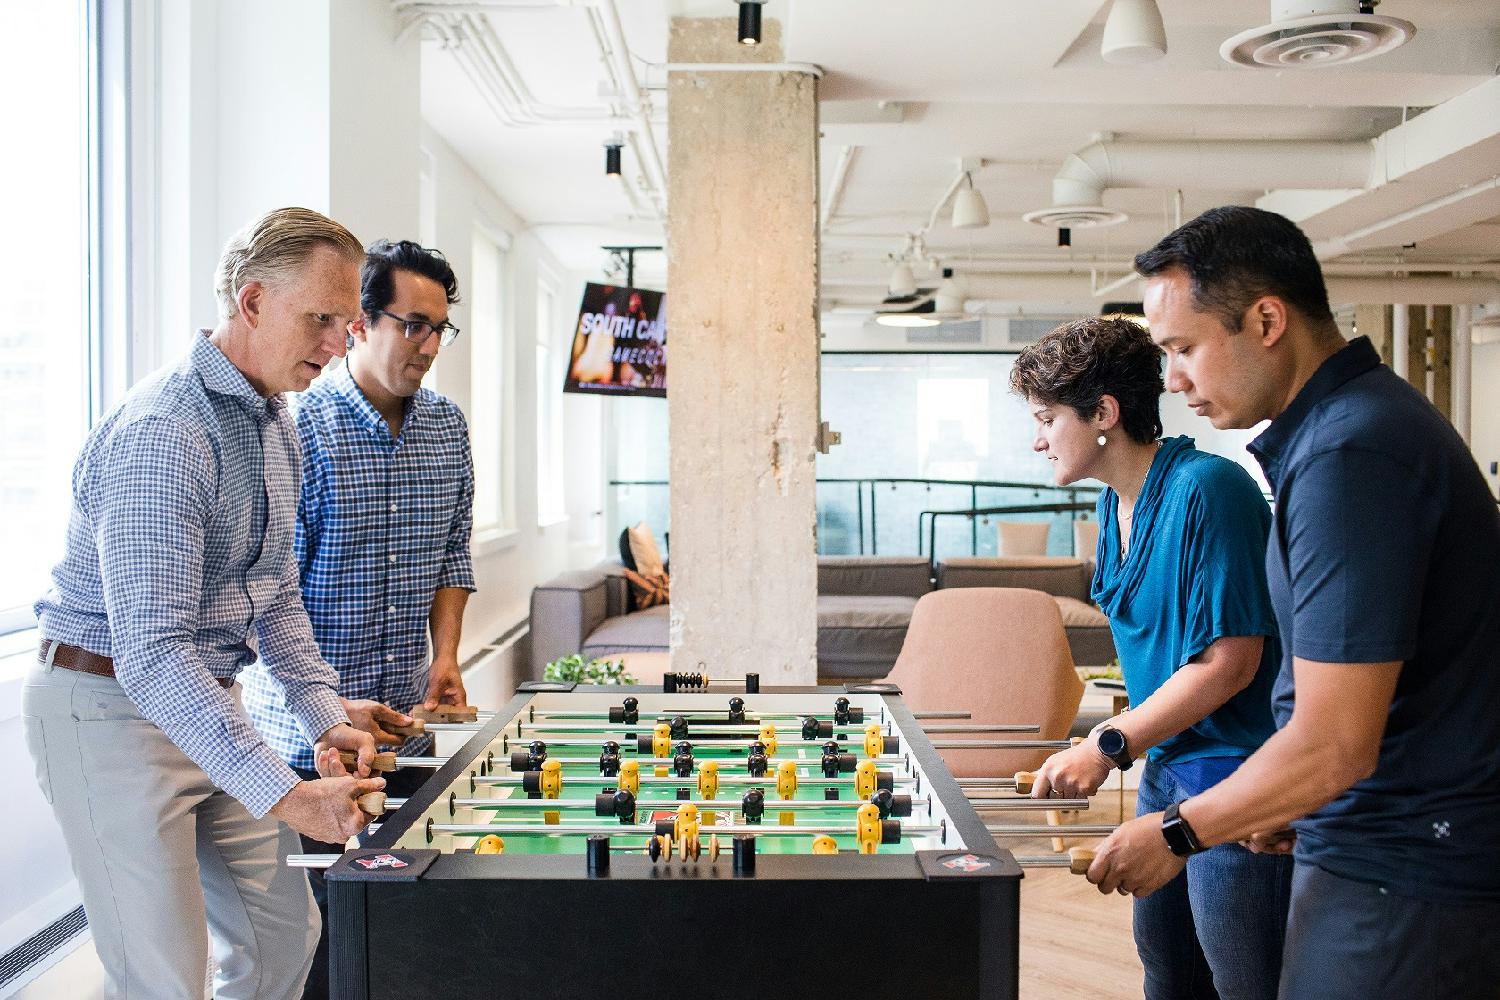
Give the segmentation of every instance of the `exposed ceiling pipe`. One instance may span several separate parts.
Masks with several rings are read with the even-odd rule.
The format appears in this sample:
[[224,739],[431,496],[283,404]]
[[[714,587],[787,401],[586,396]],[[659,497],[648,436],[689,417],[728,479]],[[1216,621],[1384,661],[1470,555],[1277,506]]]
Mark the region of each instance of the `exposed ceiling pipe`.
[[1290,217],[1306,231],[1323,257],[1354,251],[1385,252],[1490,219],[1500,213],[1500,189],[1495,188],[1500,156],[1500,78],[1493,78],[1386,131],[1373,141],[1371,184],[1362,190],[1312,200],[1298,191],[1274,191],[1256,201],[1258,206]]
[[644,168],[649,188],[648,193],[662,216],[666,215],[667,178],[652,123],[650,99],[642,89],[631,62],[615,0],[592,0],[600,15],[607,49],[604,55],[614,64],[616,76],[623,89],[627,113],[633,118],[640,141],[631,143]]
[[[1091,274],[1097,279],[1100,274],[1119,273],[1129,278],[1134,263],[1129,256],[1116,258],[1091,255],[1075,257],[977,251],[961,255],[965,274],[1002,273],[1048,273]],[[1493,260],[1466,263],[1447,260],[1440,262],[1341,260],[1326,263],[1321,267],[1325,278],[1355,276],[1391,277],[1476,276],[1500,277],[1500,262]],[[834,274],[868,267],[872,282],[877,282],[889,267],[890,254],[825,250],[823,257],[824,274]]]
[[[1418,275],[1409,277],[1329,277],[1326,282],[1331,302],[1335,305],[1409,303],[1469,305],[1500,301],[1500,281],[1493,278],[1463,278]],[[1024,301],[1088,302],[1092,299],[1090,281],[1086,274],[991,273],[982,274],[969,273],[966,279],[967,292],[966,309],[972,310],[985,304]],[[864,280],[848,281],[830,279],[823,283],[822,292],[825,297],[847,301],[862,299],[873,307],[881,297],[879,288]]]
[[[1494,201],[1486,197],[1500,190],[1500,175],[1481,182],[1462,188],[1336,237],[1314,243],[1314,253],[1320,259],[1333,258],[1359,250],[1372,238],[1382,242],[1393,242],[1397,239],[1416,242],[1418,234],[1409,230],[1394,239],[1388,236],[1382,239],[1381,235],[1402,226],[1418,225],[1422,227],[1421,238],[1428,238],[1460,228],[1475,214],[1467,209],[1471,201]],[[1488,214],[1493,208],[1487,205],[1480,214]]]
[[1203,190],[1298,188],[1325,189],[1361,189],[1371,181],[1372,146],[1369,142],[1263,141],[1218,141],[1126,142],[1111,140],[1097,141],[1067,157],[1052,182],[1053,208],[1102,207],[1103,192],[1111,188],[1183,188]]
[[[477,2],[443,2],[439,0],[397,0],[392,5],[399,16],[408,19],[400,34],[425,25],[432,27],[445,49],[452,51],[498,119],[507,126],[518,127],[545,125],[598,126],[629,131],[627,141],[643,171],[643,193],[649,198],[657,220],[665,214],[665,171],[654,133],[651,104],[636,78],[614,0],[553,0],[548,4],[533,1],[481,0]],[[489,14],[508,10],[588,5],[593,38],[611,85],[621,93],[625,107],[570,107],[545,104],[531,93],[488,19]],[[626,184],[633,211],[639,217],[639,202]]]
[[859,146],[847,145],[840,148],[830,182],[829,192],[823,204],[820,228],[826,228],[830,220],[835,217],[844,192],[852,165],[858,155]]

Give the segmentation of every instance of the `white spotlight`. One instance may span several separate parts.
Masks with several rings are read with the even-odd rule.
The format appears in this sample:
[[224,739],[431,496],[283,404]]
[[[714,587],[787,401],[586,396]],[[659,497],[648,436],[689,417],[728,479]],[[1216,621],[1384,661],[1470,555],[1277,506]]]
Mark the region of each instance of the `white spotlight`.
[[888,285],[888,294],[894,298],[907,297],[915,295],[917,291],[917,284],[910,264],[905,261],[899,261],[894,267],[891,273]]
[[1106,22],[1101,47],[1101,55],[1108,62],[1119,64],[1139,64],[1159,59],[1167,53],[1167,43],[1161,14],[1155,0],[1114,0]]
[[968,228],[978,228],[988,226],[990,222],[989,210],[982,194],[972,187],[972,178],[965,175],[969,186],[959,191],[954,200],[951,222],[952,227],[957,229]]

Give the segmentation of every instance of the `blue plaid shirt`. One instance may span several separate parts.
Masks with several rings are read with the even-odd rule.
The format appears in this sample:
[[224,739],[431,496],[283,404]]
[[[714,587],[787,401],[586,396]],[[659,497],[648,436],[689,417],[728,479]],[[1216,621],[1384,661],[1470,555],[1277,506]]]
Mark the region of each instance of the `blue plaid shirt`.
[[[405,713],[425,699],[429,677],[428,624],[435,593],[439,588],[475,589],[470,543],[474,481],[467,425],[457,405],[441,395],[422,388],[409,401],[399,437],[393,440],[386,421],[362,394],[345,363],[300,397],[294,407],[304,463],[295,543],[303,598],[321,653],[340,675],[340,694],[347,699],[373,699]],[[286,761],[296,767],[313,767],[312,747],[285,709],[274,657],[266,656],[268,672],[256,668],[247,673],[245,702],[252,719]],[[421,754],[430,746],[430,736],[406,741],[405,753]]]
[[290,715],[311,740],[348,719],[336,695],[337,676],[320,657],[299,596],[293,541],[299,458],[295,430],[281,395],[263,399],[204,333],[196,336],[186,360],[143,381],[90,432],[75,467],[65,556],[52,572],[52,586],[35,605],[42,637],[113,657],[117,680],[140,712],[225,790],[259,818],[299,781],[215,679],[233,677],[256,657],[249,634],[256,629],[261,654],[273,660]]

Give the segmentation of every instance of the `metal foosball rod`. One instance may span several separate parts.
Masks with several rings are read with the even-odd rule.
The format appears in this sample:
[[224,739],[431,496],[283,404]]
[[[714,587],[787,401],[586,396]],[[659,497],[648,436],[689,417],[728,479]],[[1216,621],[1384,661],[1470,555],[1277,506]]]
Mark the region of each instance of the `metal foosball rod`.
[[1050,838],[1064,834],[1069,837],[1103,837],[1114,833],[1117,827],[1113,825],[1065,825],[1061,826],[1045,825],[989,825],[985,828],[993,837],[1014,838]]
[[[643,767],[672,768],[678,757],[655,757],[624,755],[620,760],[638,763]],[[556,761],[560,766],[598,769],[600,760],[596,757],[547,757],[546,762]],[[788,761],[798,768],[818,769],[822,766],[821,758],[776,756],[769,759],[768,764],[775,765]],[[883,755],[876,757],[860,757],[859,761],[870,760],[885,769],[899,767],[905,770],[911,769],[908,761],[904,756]],[[447,763],[447,758],[414,757],[410,758],[397,758],[397,766],[440,767]],[[722,765],[744,766],[744,761],[727,761],[717,758],[703,758],[694,756],[693,760],[694,774],[699,765],[710,761]],[[508,759],[497,756],[494,763],[495,767],[509,767]]]
[[[498,811],[553,810],[585,810],[599,814],[600,803],[592,799],[515,799],[455,798],[449,804],[455,808]],[[766,812],[838,809],[848,810],[864,803],[859,799],[817,799],[795,800],[763,799],[763,807]],[[742,800],[693,798],[688,800],[637,800],[635,804],[639,811],[647,812],[668,806],[675,808],[683,804],[691,804],[702,810],[714,812],[740,812],[743,805]],[[908,797],[911,808],[930,807],[931,799],[925,796]]]
[[1015,796],[990,799],[970,799],[970,805],[977,812],[1012,811],[1061,811],[1086,810],[1091,806],[1088,798],[1033,799],[1025,796]]
[[963,777],[955,779],[956,783],[965,790],[964,794],[971,798],[976,794],[982,797],[988,793],[983,791],[971,792],[967,789],[1014,789],[1018,794],[1029,795],[1035,783],[1035,772],[1020,771],[1010,776],[978,777]]
[[1016,862],[1023,867],[1041,868],[1046,867],[1067,869],[1074,875],[1085,875],[1094,859],[1094,851],[1084,848],[1071,848],[1064,854],[1057,854],[1033,856],[1015,856]]
[[[522,786],[525,780],[523,774],[470,775],[470,782],[476,785]],[[778,779],[774,776],[756,777],[746,775],[721,775],[718,780],[721,785],[747,785],[776,787]],[[592,784],[618,786],[621,777],[596,774],[570,775],[565,778],[568,784]],[[641,785],[654,785],[680,787],[691,783],[692,779],[672,776],[641,775],[638,780]],[[854,786],[859,779],[851,777],[801,776],[806,778],[808,786]],[[909,787],[915,782],[915,778],[893,777],[894,787]],[[816,767],[816,762],[808,762],[807,767]]]
[[[593,835],[638,837],[652,834],[656,824],[543,824],[539,823],[467,824],[434,822],[427,828],[429,835],[479,836],[495,834],[561,836]],[[857,827],[849,824],[810,824],[804,825],[746,824],[742,825],[715,825],[711,832],[718,835],[757,835],[775,837],[812,837],[820,835],[858,835]],[[913,837],[942,836],[946,834],[946,824],[908,824],[900,823],[901,838]]]
[[1070,740],[948,740],[944,741],[932,741],[932,746],[936,749],[994,749],[998,750],[1019,749],[1067,749],[1073,745]]

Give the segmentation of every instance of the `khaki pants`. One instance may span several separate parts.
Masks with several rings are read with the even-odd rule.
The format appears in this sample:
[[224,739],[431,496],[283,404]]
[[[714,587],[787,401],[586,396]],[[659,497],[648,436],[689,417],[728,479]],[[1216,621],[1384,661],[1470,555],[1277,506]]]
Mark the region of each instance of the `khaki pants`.
[[153,724],[143,719],[115,680],[38,663],[23,687],[23,726],[40,785],[63,831],[98,954],[107,973],[107,997],[202,999],[211,937],[218,973],[213,994],[222,1000],[300,997],[321,926],[303,871],[286,868],[283,856],[301,851],[298,835],[271,817],[255,820],[241,804],[222,791]]

